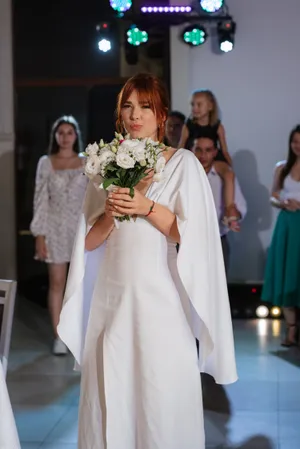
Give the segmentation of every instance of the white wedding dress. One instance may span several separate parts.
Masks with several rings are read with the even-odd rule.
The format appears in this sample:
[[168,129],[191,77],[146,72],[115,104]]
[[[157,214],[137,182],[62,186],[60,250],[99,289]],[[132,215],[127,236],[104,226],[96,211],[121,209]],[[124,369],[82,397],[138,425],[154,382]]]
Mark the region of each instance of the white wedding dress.
[[[175,245],[144,218],[138,217],[135,221],[119,223],[102,247],[84,256],[84,237],[96,217],[103,212],[106,193],[97,191],[91,183],[86,199],[84,213],[79,227],[73,254],[64,305],[58,330],[61,337],[73,353],[82,371],[79,425],[79,449],[205,449],[201,384],[199,370],[211,373],[220,384],[236,381],[236,373],[231,322],[224,269],[218,226],[212,195],[204,171],[193,154],[185,150],[178,150],[167,164],[162,181],[152,184],[147,194],[153,200],[167,206],[176,213],[181,242],[178,257]],[[200,340],[199,362],[196,351],[195,336]]]
[[11,405],[8,393],[1,360],[0,361],[0,449],[20,449],[20,445],[18,436]]

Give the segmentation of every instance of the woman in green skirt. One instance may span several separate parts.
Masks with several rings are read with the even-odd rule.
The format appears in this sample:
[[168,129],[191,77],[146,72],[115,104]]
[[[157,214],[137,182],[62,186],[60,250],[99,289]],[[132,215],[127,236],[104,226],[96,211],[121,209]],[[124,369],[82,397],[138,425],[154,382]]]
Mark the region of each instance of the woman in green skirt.
[[271,202],[272,206],[281,209],[277,219],[268,256],[263,289],[262,294],[262,300],[269,302],[276,306],[282,307],[287,327],[286,338],[281,342],[282,346],[290,347],[298,344],[297,308],[300,308],[300,124],[292,130],[289,139],[289,150],[287,160],[277,163],[274,176],[274,180],[271,197]]

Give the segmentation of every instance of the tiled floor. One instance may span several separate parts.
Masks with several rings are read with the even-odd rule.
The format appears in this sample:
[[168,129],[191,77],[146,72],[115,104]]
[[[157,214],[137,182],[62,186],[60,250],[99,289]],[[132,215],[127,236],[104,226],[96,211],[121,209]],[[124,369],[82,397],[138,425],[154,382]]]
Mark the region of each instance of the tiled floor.
[[[234,325],[238,368],[240,380],[236,383],[225,388],[215,385],[209,376],[203,377],[203,388],[207,447],[217,449],[300,449],[300,353],[298,349],[288,350],[282,349],[279,344],[283,324],[279,321],[262,321],[235,321]],[[50,331],[46,312],[29,303],[17,304],[8,377],[8,386],[23,449],[76,449],[77,415],[79,388],[79,375],[73,372],[73,362],[71,357],[63,358],[53,357],[49,352]]]

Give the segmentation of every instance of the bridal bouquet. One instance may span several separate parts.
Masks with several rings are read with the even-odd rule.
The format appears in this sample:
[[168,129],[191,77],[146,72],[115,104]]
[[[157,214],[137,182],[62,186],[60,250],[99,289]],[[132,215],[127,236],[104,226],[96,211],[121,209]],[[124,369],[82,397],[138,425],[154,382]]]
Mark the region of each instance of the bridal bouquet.
[[[101,179],[99,187],[106,190],[110,190],[115,187],[126,187],[130,189],[130,196],[134,197],[134,187],[147,175],[150,170],[154,170],[154,174],[153,181],[160,181],[166,162],[162,153],[166,150],[166,146],[149,138],[143,139],[131,139],[129,134],[124,137],[120,133],[115,133],[115,137],[110,143],[106,143],[101,139],[100,143],[89,144],[85,150],[84,154],[86,157],[85,174],[95,183]],[[119,221],[130,220],[129,216],[119,217]]]

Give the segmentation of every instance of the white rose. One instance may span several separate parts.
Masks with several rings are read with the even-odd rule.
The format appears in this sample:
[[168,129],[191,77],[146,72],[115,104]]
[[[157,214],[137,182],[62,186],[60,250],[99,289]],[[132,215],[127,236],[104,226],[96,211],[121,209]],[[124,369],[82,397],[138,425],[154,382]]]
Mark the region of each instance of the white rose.
[[85,172],[87,176],[91,179],[93,178],[99,173],[101,164],[100,165],[99,158],[95,155],[91,155],[87,160],[85,167]]
[[100,165],[106,165],[110,163],[111,161],[115,160],[115,156],[113,152],[112,152],[108,149],[101,153],[99,157]]
[[116,157],[116,162],[119,167],[126,169],[133,168],[135,164],[135,163],[134,159],[127,154],[125,153],[119,153]]
[[94,144],[89,144],[86,149],[85,152],[89,155],[96,155],[99,150],[98,144],[95,141]]
[[162,155],[157,161],[155,165],[154,171],[158,174],[162,173],[163,169],[164,170],[166,163],[166,161],[164,157]]
[[132,149],[138,145],[142,144],[140,143],[142,142],[136,139],[131,139],[129,140],[125,140],[120,144],[119,149],[125,148],[130,149]]
[[145,167],[147,164],[146,160],[142,160],[140,161],[139,162],[139,163],[141,167]]
[[134,147],[132,151],[133,156],[136,160],[138,162],[145,160],[145,148],[143,144],[142,144]]

